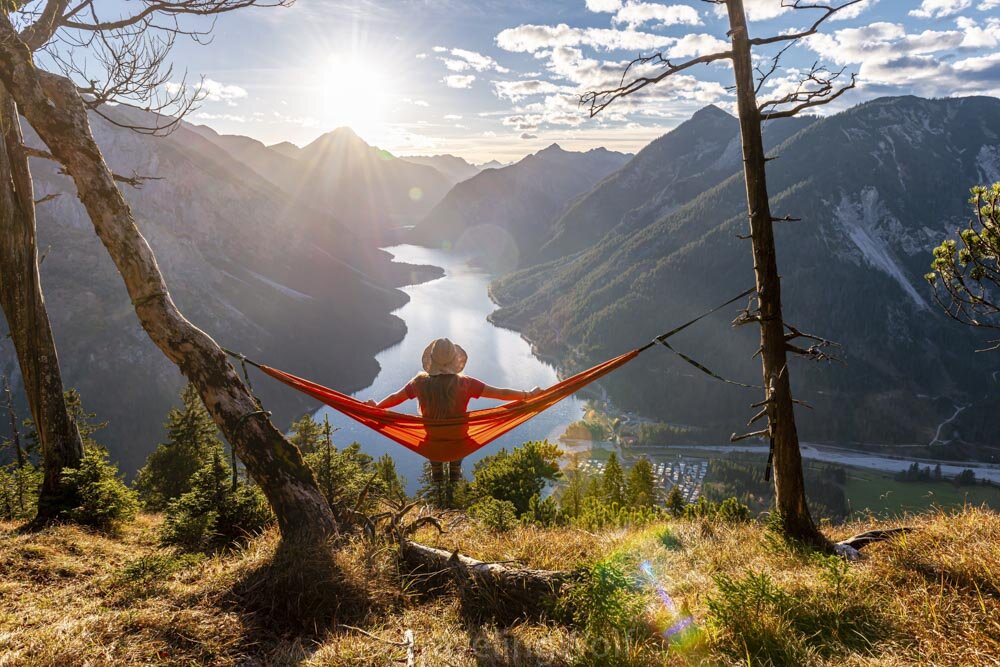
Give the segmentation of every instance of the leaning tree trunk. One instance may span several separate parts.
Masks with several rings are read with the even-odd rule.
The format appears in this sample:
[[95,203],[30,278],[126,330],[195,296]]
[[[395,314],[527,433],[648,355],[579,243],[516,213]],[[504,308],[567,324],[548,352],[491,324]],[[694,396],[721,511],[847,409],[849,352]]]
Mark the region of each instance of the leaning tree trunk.
[[42,455],[44,476],[39,495],[37,521],[45,522],[53,519],[73,501],[62,492],[60,479],[63,468],[77,466],[82,458],[83,446],[77,426],[67,410],[58,359],[41,287],[38,266],[33,190],[15,103],[0,85],[0,130],[4,134],[0,149],[0,301],[17,355],[31,414],[35,424]]
[[807,506],[801,458],[795,422],[787,361],[787,353],[773,230],[773,220],[769,206],[766,178],[766,162],[762,136],[761,117],[757,104],[747,24],[742,0],[727,0],[733,54],[732,58],[735,78],[756,285],[758,296],[762,367],[770,435],[773,440],[773,457],[776,504],[784,534],[807,542],[824,544],[825,540],[814,524]]
[[148,336],[197,388],[206,407],[270,502],[285,540],[317,544],[338,530],[331,510],[318,489],[313,474],[305,464],[299,450],[288,442],[267,418],[236,373],[217,343],[183,317],[171,299],[151,249],[137,228],[133,214],[115,182],[94,139],[84,103],[71,80],[36,68],[29,49],[20,39],[6,16],[0,16],[0,80],[15,99],[18,108],[71,178],[96,230],[122,277],[136,313]]

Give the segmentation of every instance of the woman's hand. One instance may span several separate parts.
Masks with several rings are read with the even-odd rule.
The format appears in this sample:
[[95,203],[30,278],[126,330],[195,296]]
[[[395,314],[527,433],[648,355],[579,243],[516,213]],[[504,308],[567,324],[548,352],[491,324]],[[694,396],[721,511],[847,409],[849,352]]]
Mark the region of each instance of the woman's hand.
[[527,399],[534,398],[545,391],[541,388],[537,386],[532,389],[528,391],[524,392],[524,398]]
[[372,407],[377,407],[377,403],[374,399],[370,399],[366,401],[365,400],[365,405]]

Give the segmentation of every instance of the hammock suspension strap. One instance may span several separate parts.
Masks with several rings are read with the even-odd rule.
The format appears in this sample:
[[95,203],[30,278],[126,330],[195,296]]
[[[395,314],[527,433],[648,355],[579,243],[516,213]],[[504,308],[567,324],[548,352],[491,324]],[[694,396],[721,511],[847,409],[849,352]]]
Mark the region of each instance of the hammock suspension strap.
[[221,348],[226,354],[239,360],[241,367],[244,381],[258,409],[243,415],[238,419],[237,428],[241,427],[246,419],[256,416],[263,416],[270,417],[272,413],[264,409],[261,401],[255,393],[247,368],[248,363],[260,369],[260,365],[254,362],[241,353],[234,352],[225,348]]

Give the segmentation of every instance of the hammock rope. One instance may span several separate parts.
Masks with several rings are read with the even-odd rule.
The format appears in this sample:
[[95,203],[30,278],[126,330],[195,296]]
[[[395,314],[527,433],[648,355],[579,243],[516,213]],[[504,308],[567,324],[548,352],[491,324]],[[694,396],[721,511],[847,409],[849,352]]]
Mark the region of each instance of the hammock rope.
[[432,419],[374,407],[340,392],[254,361],[239,353],[223,348],[224,352],[239,360],[246,372],[245,364],[252,365],[271,377],[310,396],[409,449],[435,462],[448,462],[462,459],[586,386],[627,363],[644,351],[658,344],[664,346],[683,360],[715,379],[742,387],[755,388],[754,386],[726,379],[670,346],[665,340],[699,321],[755,291],[752,287],[724,303],[653,339],[650,343],[620,355],[565,379],[530,398],[512,401],[495,407],[472,411],[460,417],[441,419]]

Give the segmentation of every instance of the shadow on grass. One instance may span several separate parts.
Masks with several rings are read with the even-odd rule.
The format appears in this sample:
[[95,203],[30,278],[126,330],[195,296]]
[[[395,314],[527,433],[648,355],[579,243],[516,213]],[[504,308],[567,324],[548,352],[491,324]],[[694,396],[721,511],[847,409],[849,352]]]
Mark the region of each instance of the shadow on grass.
[[281,541],[271,557],[240,576],[222,601],[225,610],[239,614],[244,623],[246,636],[251,644],[281,639],[319,637],[339,624],[360,624],[374,611],[372,600],[364,587],[338,564],[331,546],[311,547]]

